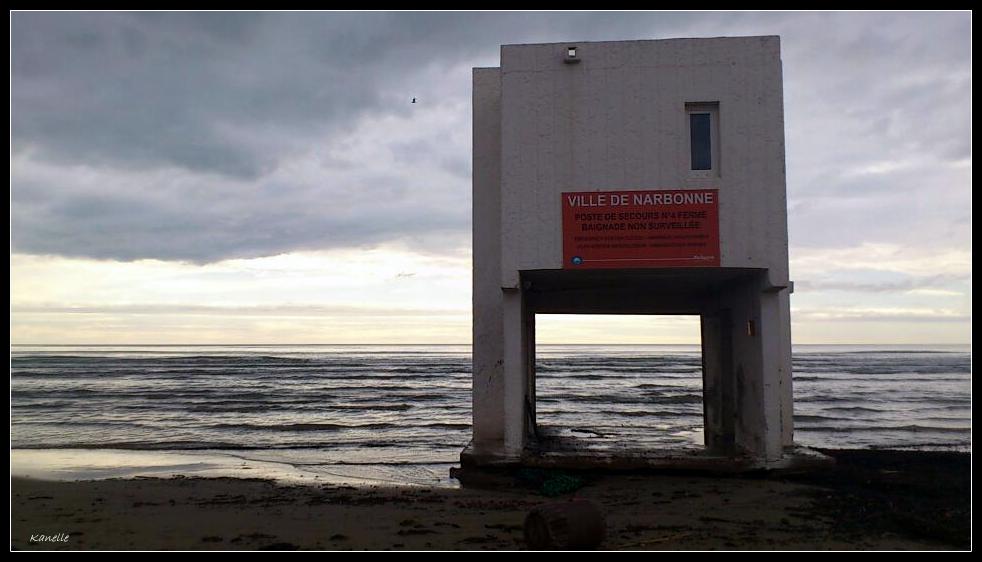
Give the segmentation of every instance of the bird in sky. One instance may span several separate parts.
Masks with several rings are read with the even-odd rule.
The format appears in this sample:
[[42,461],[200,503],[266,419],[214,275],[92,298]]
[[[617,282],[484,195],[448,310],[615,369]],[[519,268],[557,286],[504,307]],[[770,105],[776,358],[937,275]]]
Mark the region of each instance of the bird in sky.
[[416,102],[416,98],[414,97],[413,96],[412,101],[411,103],[415,104]]

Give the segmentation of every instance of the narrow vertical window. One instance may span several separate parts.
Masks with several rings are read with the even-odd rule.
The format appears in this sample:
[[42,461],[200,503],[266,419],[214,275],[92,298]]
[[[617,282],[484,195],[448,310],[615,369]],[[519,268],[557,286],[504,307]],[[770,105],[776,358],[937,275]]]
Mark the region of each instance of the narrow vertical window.
[[691,170],[712,170],[712,148],[711,117],[711,113],[702,113],[690,112],[689,116],[690,138]]
[[719,120],[718,102],[701,102],[699,103],[687,103],[685,107],[687,116],[690,174],[695,177],[719,176],[720,164]]

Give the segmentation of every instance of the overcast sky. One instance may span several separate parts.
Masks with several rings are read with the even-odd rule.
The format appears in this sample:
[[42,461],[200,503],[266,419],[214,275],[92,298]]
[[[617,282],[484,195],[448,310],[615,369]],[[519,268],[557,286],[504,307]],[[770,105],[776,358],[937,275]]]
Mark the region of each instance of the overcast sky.
[[[794,341],[798,343],[963,343],[971,340],[971,66],[971,13],[806,13],[282,14],[14,13],[11,18],[11,340],[15,343],[468,343],[470,337],[470,71],[474,66],[497,66],[500,43],[778,34],[782,37],[785,95]],[[539,340],[561,342],[699,342],[695,319],[542,319]]]

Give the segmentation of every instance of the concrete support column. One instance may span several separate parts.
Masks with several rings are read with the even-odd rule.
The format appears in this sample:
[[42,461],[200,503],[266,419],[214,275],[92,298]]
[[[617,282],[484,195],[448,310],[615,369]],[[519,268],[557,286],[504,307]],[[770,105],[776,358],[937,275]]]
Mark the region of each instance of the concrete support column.
[[504,440],[501,455],[506,458],[518,458],[525,446],[529,427],[528,420],[529,389],[531,381],[531,363],[530,348],[534,341],[534,325],[525,305],[523,292],[519,289],[503,289],[503,364],[502,373],[504,396],[503,426],[504,432]]
[[526,439],[532,436],[537,436],[536,419],[536,334],[535,316],[526,302],[525,323],[526,327],[525,331],[526,337],[527,361],[526,390],[526,408],[525,412],[526,418],[526,427],[525,429]]
[[714,454],[729,455],[734,451],[734,381],[732,369],[731,329],[730,310],[724,309],[702,313],[701,318],[703,381],[704,433],[704,442],[707,449]]
[[765,274],[728,292],[722,301],[732,312],[731,341],[732,350],[731,354],[735,412],[734,435],[735,449],[771,462],[782,457],[785,447],[791,444],[793,419],[792,414],[790,332],[787,288],[770,286]]
[[763,452],[766,460],[778,460],[783,453],[786,429],[786,416],[790,415],[791,403],[786,400],[786,389],[790,387],[790,365],[785,364],[786,352],[783,344],[788,340],[786,335],[790,328],[783,325],[782,318],[781,295],[782,291],[766,290],[758,296],[760,322],[757,337],[760,349],[761,405],[763,412]]
[[504,418],[505,399],[503,369],[503,356],[504,344],[502,316],[502,297],[500,289],[492,284],[490,291],[485,289],[480,294],[475,287],[475,303],[479,303],[480,311],[475,306],[473,326],[473,337],[472,410],[472,420],[473,434],[472,445],[474,454],[494,456],[503,450],[505,437]]
[[472,401],[473,429],[472,454],[495,458],[504,448],[505,434],[504,421],[503,338],[503,297],[499,281],[501,274],[500,260],[485,257],[501,255],[501,233],[500,214],[487,209],[501,209],[500,179],[500,72],[496,69],[475,69],[473,76],[473,145],[474,149],[473,174],[473,250],[475,257],[473,264],[473,364]]
[[794,403],[793,386],[792,342],[790,312],[790,296],[794,287],[781,290],[778,294],[778,305],[780,309],[780,322],[782,339],[781,343],[782,361],[781,381],[782,427],[782,446],[786,448],[793,446],[794,431],[793,408]]

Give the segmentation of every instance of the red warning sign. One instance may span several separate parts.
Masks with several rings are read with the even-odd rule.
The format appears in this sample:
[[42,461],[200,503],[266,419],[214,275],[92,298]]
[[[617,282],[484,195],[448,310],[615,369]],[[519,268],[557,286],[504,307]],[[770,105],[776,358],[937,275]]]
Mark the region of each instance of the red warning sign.
[[567,192],[562,194],[564,269],[694,267],[716,267],[720,266],[718,190],[713,189],[693,190],[621,191],[593,192]]

